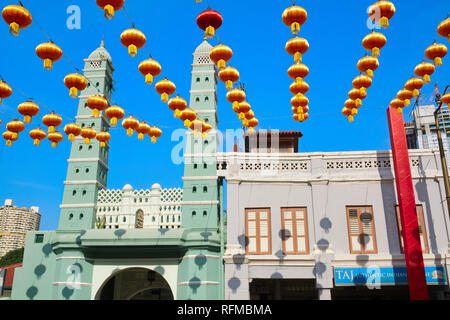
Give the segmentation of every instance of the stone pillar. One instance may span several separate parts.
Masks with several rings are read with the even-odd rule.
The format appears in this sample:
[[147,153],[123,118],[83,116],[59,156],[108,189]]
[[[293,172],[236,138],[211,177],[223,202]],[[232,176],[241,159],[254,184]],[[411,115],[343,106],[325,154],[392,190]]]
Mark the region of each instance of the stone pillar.
[[149,212],[146,212],[144,222],[144,228],[154,228],[158,226],[160,222],[160,209],[162,189],[160,185],[158,184],[153,184],[151,188],[150,196],[149,201]]

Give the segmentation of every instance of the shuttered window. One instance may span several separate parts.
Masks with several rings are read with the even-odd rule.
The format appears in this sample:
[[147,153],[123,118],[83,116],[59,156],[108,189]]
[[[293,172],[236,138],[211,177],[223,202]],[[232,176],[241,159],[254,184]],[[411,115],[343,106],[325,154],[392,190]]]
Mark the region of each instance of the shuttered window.
[[355,254],[360,253],[377,253],[375,231],[373,215],[373,211],[371,206],[365,207],[346,207],[347,215],[350,252]]
[[284,254],[309,254],[309,248],[307,226],[307,217],[306,208],[281,208],[282,232],[282,246]]
[[[429,253],[428,241],[423,211],[423,206],[421,205],[416,205],[416,213],[418,218],[419,230],[421,244],[423,253]],[[396,212],[398,231],[400,246],[401,252],[404,253],[404,246],[402,232],[402,228],[401,223],[399,206],[395,207]]]
[[249,254],[271,254],[271,234],[270,213],[270,209],[246,209],[246,236],[247,240],[246,251]]

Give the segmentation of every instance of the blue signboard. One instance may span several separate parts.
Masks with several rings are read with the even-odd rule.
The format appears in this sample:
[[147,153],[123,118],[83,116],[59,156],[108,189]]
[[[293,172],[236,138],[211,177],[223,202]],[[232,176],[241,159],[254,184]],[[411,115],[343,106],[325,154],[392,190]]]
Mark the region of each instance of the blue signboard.
[[[408,283],[406,267],[383,267],[371,266],[373,267],[357,268],[334,268],[335,286],[369,285],[407,285]],[[442,265],[438,265],[434,266],[426,266],[425,268],[426,280],[429,285],[446,285],[447,283],[445,267]]]

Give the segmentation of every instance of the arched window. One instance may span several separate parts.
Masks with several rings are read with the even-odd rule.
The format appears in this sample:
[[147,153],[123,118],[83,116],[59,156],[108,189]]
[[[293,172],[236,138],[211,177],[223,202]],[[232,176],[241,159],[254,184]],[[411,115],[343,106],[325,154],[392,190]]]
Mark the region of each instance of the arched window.
[[136,213],[136,221],[135,225],[136,229],[143,229],[144,223],[144,214],[143,210],[139,209]]

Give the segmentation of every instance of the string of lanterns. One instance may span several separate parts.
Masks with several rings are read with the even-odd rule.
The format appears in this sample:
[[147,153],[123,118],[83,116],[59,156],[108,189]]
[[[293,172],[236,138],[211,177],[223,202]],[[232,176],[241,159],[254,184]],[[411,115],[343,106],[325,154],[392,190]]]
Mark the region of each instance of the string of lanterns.
[[293,55],[295,63],[288,70],[288,74],[294,81],[290,86],[290,92],[294,95],[291,99],[292,110],[293,114],[293,119],[298,122],[305,122],[309,117],[309,99],[305,96],[309,89],[308,83],[304,79],[309,75],[309,68],[302,63],[302,58],[309,48],[309,44],[307,40],[296,35],[300,32],[300,28],[307,20],[307,12],[304,8],[295,5],[295,1],[293,1],[293,5],[285,10],[282,15],[282,19],[284,23],[291,28],[291,32],[296,36],[287,42],[285,48],[288,54]]
[[[29,11],[19,2],[21,6],[6,6],[2,11],[2,15],[4,19],[10,26],[10,32],[17,37],[19,30],[28,27],[31,23],[32,17]],[[112,106],[107,109],[108,103],[106,99],[98,95],[89,98],[87,104],[93,111],[93,117],[100,117],[100,111],[106,110],[105,115],[111,120],[111,126],[117,126],[117,120],[124,118],[124,110],[117,106]],[[44,69],[48,70],[52,70],[54,62],[60,60],[63,55],[63,51],[55,44],[51,41],[42,43],[36,47],[36,55],[44,61]],[[88,80],[83,76],[77,73],[66,75],[64,83],[69,90],[69,95],[73,98],[78,98],[78,93],[86,89]],[[31,123],[31,117],[35,116],[39,113],[39,109],[38,105],[29,101],[18,106],[18,112],[25,116],[24,123]],[[124,1],[97,1],[105,10],[105,17],[110,18],[114,17],[114,12],[122,8]],[[11,96],[12,90],[6,82],[2,80],[0,83],[0,100]],[[53,142],[54,148],[60,141],[60,137],[58,133],[54,131],[55,127],[61,125],[62,121],[57,126],[49,125],[49,140]],[[123,43],[128,45],[131,57],[135,53],[138,47],[142,47],[142,43],[136,43],[132,42],[127,44],[125,40],[121,40]],[[96,135],[102,147],[108,139],[109,132],[101,132]],[[72,123],[65,127],[65,131],[72,138],[81,134],[75,129],[75,136],[69,129],[79,125]],[[152,131],[154,134],[150,136],[153,142],[162,135],[162,131],[158,128],[153,126]],[[35,129],[30,134],[31,138],[37,137],[35,141],[43,137],[42,130]],[[52,112],[49,116],[52,119],[61,117]],[[11,145],[12,140],[8,139],[6,144]],[[14,133],[12,136],[14,140],[18,138]],[[88,136],[92,137],[92,130]],[[111,12],[111,8],[116,9]],[[47,117],[43,117],[43,122]]]
[[[435,68],[443,65],[442,59],[447,55],[448,50],[446,46],[442,44],[436,43],[436,39],[425,51],[425,59],[419,64],[415,67],[414,71],[415,77],[410,78],[405,84],[404,88],[399,91],[396,97],[390,103],[390,107],[396,109],[399,114],[403,113],[403,108],[412,104],[409,100],[420,97],[420,91],[424,85],[431,82],[431,75],[435,73]],[[450,30],[450,19],[448,18],[441,22],[437,29],[438,35],[449,38]],[[444,98],[445,94],[442,100],[444,104],[447,104],[449,97]],[[427,59],[432,61],[434,63],[431,63],[424,60]]]
[[[367,54],[358,61],[357,65],[360,75],[354,78],[352,82],[353,87],[348,93],[348,98],[345,102],[344,107],[341,112],[346,118],[347,116],[349,122],[353,122],[355,117],[358,113],[359,108],[362,106],[362,102],[367,96],[367,91],[371,86],[373,82],[374,72],[379,66],[378,58],[379,58],[381,54],[380,50],[384,48],[387,42],[387,37],[383,34],[372,30],[372,32],[364,37],[362,41],[363,48],[371,54]],[[388,1],[378,1],[369,7],[368,11],[369,19],[375,23],[379,23],[380,27],[386,29],[389,25],[389,21],[394,15],[396,10],[394,4]]]

